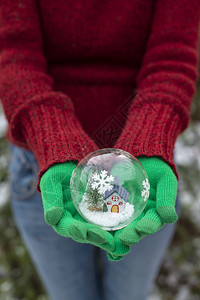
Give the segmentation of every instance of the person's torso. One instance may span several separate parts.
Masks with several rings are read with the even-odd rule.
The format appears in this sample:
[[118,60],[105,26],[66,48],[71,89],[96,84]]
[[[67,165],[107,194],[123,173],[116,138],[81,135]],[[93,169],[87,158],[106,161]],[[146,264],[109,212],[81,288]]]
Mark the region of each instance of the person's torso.
[[[84,128],[88,133],[101,146],[112,146],[114,141],[106,141],[110,136],[114,136],[118,137],[126,119],[127,111],[133,97],[132,96],[136,87],[136,77],[142,63],[146,45],[151,28],[153,4],[153,0],[128,0],[124,1],[118,0],[90,0],[84,1],[62,0],[38,0],[41,26],[44,43],[44,51],[47,62],[49,74],[54,78],[54,89],[66,93],[71,99],[74,104],[76,113]],[[109,135],[109,131],[116,130],[116,135]],[[106,139],[106,131],[108,134]]]

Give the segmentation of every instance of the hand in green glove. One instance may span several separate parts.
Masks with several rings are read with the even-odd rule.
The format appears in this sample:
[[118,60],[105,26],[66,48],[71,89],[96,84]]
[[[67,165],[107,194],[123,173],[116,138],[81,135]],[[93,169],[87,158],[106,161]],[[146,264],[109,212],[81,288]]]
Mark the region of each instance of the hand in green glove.
[[115,246],[113,235],[109,232],[103,230],[97,226],[87,223],[79,214],[74,206],[73,202],[71,198],[70,187],[70,180],[72,173],[78,163],[74,161],[69,161],[67,162],[54,165],[47,170],[42,177],[40,183],[40,187],[42,198],[44,210],[44,214],[46,222],[53,227],[56,232],[60,235],[66,237],[70,237],[76,241],[84,243],[89,243],[111,252],[114,250]]
[[122,258],[125,254],[129,252],[127,246],[134,245],[146,236],[154,233],[161,229],[165,225],[163,224],[174,223],[178,218],[175,210],[175,206],[177,191],[177,179],[175,175],[170,166],[161,159],[157,157],[140,157],[139,160],[143,166],[148,176],[150,184],[150,196],[145,209],[140,216],[126,227],[114,232],[114,236],[116,244],[116,250],[111,253],[113,254],[108,254],[109,260],[118,260]]

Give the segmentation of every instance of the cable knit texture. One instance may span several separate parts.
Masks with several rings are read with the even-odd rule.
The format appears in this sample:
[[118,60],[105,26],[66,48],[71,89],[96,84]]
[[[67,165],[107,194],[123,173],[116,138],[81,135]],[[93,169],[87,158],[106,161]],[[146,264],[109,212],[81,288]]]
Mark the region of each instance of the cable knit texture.
[[168,162],[176,173],[173,161],[173,150],[177,136],[187,127],[189,120],[189,112],[198,74],[198,32],[200,13],[199,0],[170,0],[126,1],[114,0],[88,1],[42,0],[0,0],[0,95],[4,110],[9,123],[8,138],[15,144],[33,151],[40,165],[40,176],[53,164],[70,160],[78,160],[97,148],[114,147],[121,148],[137,156],[160,156],[164,161]]

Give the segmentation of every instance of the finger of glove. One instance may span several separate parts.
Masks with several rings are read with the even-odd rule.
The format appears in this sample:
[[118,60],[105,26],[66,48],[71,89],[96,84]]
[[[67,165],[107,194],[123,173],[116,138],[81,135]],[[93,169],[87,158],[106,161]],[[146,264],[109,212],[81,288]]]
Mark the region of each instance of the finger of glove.
[[155,209],[149,209],[145,214],[140,221],[139,220],[134,228],[129,228],[122,234],[119,237],[122,242],[128,245],[130,245],[134,244],[138,242],[146,236],[150,235],[156,232],[162,228],[164,224]]
[[122,243],[122,241],[118,238],[119,232],[120,234],[119,230],[115,230],[117,231],[110,231],[110,233],[113,237],[114,241],[114,249],[111,250],[113,251],[109,251],[109,249],[107,249],[109,253],[115,256],[123,256],[129,252],[130,251],[130,247]]
[[111,251],[114,249],[114,239],[112,235],[108,232],[102,229],[95,225],[86,222],[81,215],[77,212],[75,214],[70,216],[75,220],[81,222],[86,230],[86,234],[84,229],[84,236],[82,233],[81,228],[77,228],[77,224],[71,224],[69,229],[73,239],[81,241],[87,243],[93,244],[93,245],[101,247],[103,249]]
[[86,222],[82,217],[81,215],[76,212],[76,214],[72,217],[77,221],[81,222],[84,226],[86,230],[86,235],[84,231],[84,236],[82,233],[81,228],[77,228],[77,224],[72,225],[71,224],[69,229],[71,234],[73,238],[74,239],[95,245],[101,247],[101,248],[106,250],[111,251],[114,249],[114,239],[112,235],[108,232],[100,228],[99,227]]
[[119,235],[119,238],[122,243],[127,246],[130,246],[135,244],[139,242],[140,241],[140,237],[138,233],[136,232],[135,228],[132,228],[130,227],[128,228],[123,232]]
[[108,260],[113,261],[118,261],[122,259],[123,259],[124,256],[120,256],[112,255],[111,253],[107,252],[107,256]]
[[77,241],[85,241],[87,236],[87,228],[84,223],[78,220],[75,220],[72,216],[70,212],[66,211],[65,211],[62,218],[56,226],[54,226],[55,231],[62,236],[66,237],[70,237],[76,240]]
[[161,218],[164,223],[174,223],[178,218],[175,208],[175,204],[177,195],[177,180],[173,172],[171,170],[170,174],[166,174],[160,178],[160,179],[157,185],[156,205],[157,211]]
[[119,236],[118,238],[119,232],[118,234],[114,236],[115,242],[115,248],[112,252],[111,254],[115,256],[123,256],[128,253],[130,252],[130,248],[128,244],[123,243],[119,238]]
[[62,190],[62,186],[60,184],[55,187],[53,185],[49,185],[47,190],[43,188],[41,191],[42,200],[43,204],[45,221],[50,225],[52,225],[52,226],[57,224],[61,218],[63,214],[64,209],[63,198]]
[[70,227],[70,232],[73,239],[78,241],[91,244],[101,248],[102,249],[109,251],[113,251],[113,250],[115,246],[113,237],[108,234],[110,233],[105,232],[99,228],[93,227],[88,228],[88,224],[86,222],[84,225],[86,228],[86,234],[83,236],[81,231],[79,227],[77,231],[76,225],[73,225],[73,223]]
[[135,228],[138,222],[144,217],[145,213],[143,211],[138,217],[127,226],[126,227],[121,229],[117,232],[116,233],[116,237],[118,237],[121,242],[125,245],[129,246],[137,243],[138,241],[139,243],[140,238],[139,234],[136,232]]
[[143,218],[138,222],[135,228],[136,231],[139,235],[140,239],[147,235],[150,235],[156,232],[162,228],[164,224],[161,219],[159,215],[156,210],[157,209],[149,209],[145,214]]
[[113,235],[108,231],[106,231],[102,229],[97,226],[88,223],[86,224],[87,230],[87,238],[90,243],[96,246],[100,247],[105,250],[109,251],[113,251],[115,248],[115,243]]

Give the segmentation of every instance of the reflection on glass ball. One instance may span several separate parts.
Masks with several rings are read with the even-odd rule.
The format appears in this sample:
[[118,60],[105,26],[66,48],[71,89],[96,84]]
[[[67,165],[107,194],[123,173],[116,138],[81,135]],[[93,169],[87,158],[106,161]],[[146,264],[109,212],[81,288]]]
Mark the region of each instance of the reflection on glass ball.
[[110,148],[106,148],[95,151],[91,153],[81,160],[74,170],[71,177],[70,184],[70,189],[73,202],[80,215],[89,223],[97,225],[105,230],[117,230],[123,228],[138,217],[144,209],[148,200],[150,187],[147,175],[141,163],[133,156],[129,153],[120,149]]

